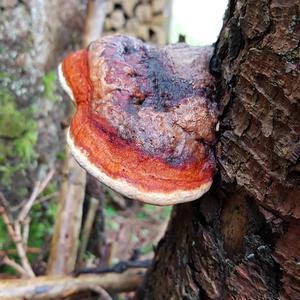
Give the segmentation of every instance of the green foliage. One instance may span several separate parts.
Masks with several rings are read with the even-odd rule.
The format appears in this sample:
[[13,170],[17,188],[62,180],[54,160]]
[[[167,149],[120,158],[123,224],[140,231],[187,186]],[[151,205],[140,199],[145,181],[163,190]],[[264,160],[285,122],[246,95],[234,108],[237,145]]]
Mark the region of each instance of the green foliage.
[[165,206],[162,208],[161,215],[162,220],[169,219],[172,211],[172,206]]
[[141,247],[141,254],[146,255],[152,252],[153,250],[153,244],[152,244],[148,243],[150,244],[145,244],[145,245]]
[[92,253],[88,251],[86,251],[83,256],[83,259],[86,261],[94,261],[96,260],[96,256]]
[[55,100],[56,98],[54,94],[55,82],[55,73],[54,71],[50,71],[46,73],[45,73],[43,77],[42,76],[42,81],[44,89],[44,96],[48,98],[48,99]]
[[108,218],[108,219],[105,220],[105,228],[109,230],[116,231],[118,231],[120,227],[119,228],[119,223],[117,222],[113,219]]
[[146,219],[146,215],[145,212],[141,211],[140,211],[136,213],[136,218],[140,220],[145,220]]
[[108,229],[116,231],[119,229],[119,224],[115,221],[114,217],[118,216],[117,215],[116,209],[111,206],[106,205],[103,210],[104,215],[105,219],[105,227]]
[[[30,212],[30,218],[31,220],[30,225],[30,229],[28,241],[28,247],[34,247],[41,248],[44,242],[46,237],[51,233],[56,215],[57,203],[52,201],[45,204],[35,203]],[[6,228],[4,224],[2,219],[0,217],[0,250],[10,250],[16,247],[10,240],[7,233]],[[8,274],[15,274],[15,270],[11,269],[10,267],[4,266],[0,266],[0,272]],[[36,254],[28,254],[29,261],[33,263],[36,258]],[[19,262],[19,258],[16,253],[15,255],[9,254],[9,256],[16,261]]]
[[[57,206],[56,202],[52,201],[48,202],[46,206],[39,203],[34,204],[30,212],[31,223],[30,224],[30,231],[28,243],[28,247],[41,247],[43,243],[46,236],[50,234],[53,227]],[[5,226],[1,218],[0,220],[0,249],[7,250],[11,248],[12,244],[8,237]]]
[[[10,77],[8,73],[4,71],[0,71],[0,79],[10,78],[8,77]],[[1,53],[1,47],[0,49],[0,55]]]
[[54,193],[57,191],[57,185],[56,187],[55,183],[50,183],[44,190],[42,194],[42,196],[46,196]]
[[154,214],[156,210],[157,207],[153,205],[149,204],[144,204],[143,207],[145,211],[149,214]]
[[26,121],[26,117],[22,114],[16,110],[13,97],[8,91],[4,90],[0,90],[0,102],[1,106],[0,117],[0,137],[5,138],[15,138],[20,136],[24,131],[23,125]]
[[46,236],[50,234],[53,227],[55,215],[56,215],[56,209],[57,207],[56,202],[52,201],[47,203],[47,207],[37,202],[32,208],[30,212],[31,222],[30,227],[30,231],[28,243],[29,247],[41,247],[43,243]]
[[[148,204],[144,204],[143,208],[144,208],[145,213],[142,214],[145,214],[146,212],[146,215],[151,216],[155,219],[159,221],[161,221],[165,220],[169,218],[172,210],[172,206],[167,206],[159,207],[159,208],[156,206]],[[137,216],[137,218],[142,220],[146,218],[146,216],[142,216],[144,215],[138,213]]]
[[63,150],[61,151],[59,151],[56,155],[56,159],[62,161],[66,160],[65,159],[65,151]]
[[4,89],[0,89],[0,108],[1,106],[0,115],[0,184],[9,184],[11,178],[14,173],[25,169],[33,157],[34,155],[34,146],[37,140],[37,136],[36,123],[33,119],[33,113],[31,108],[16,109],[14,98],[8,90]]
[[2,219],[0,219],[0,249],[7,249],[10,244],[10,242],[7,235],[6,230],[6,228],[4,224]]
[[17,156],[26,162],[29,162],[34,153],[33,145],[36,143],[37,139],[37,134],[35,124],[35,122],[31,122],[33,123],[28,123],[28,126],[26,130],[23,135],[16,139],[15,144],[15,152]]
[[104,209],[104,214],[105,218],[111,218],[116,216],[117,214],[116,210],[112,207],[110,206],[106,206]]

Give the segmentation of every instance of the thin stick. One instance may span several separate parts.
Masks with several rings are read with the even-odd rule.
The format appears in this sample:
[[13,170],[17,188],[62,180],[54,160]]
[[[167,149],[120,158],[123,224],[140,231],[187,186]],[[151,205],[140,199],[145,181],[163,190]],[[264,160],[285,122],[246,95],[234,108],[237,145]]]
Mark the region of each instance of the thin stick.
[[6,227],[7,231],[8,234],[10,238],[14,243],[23,268],[26,272],[26,276],[31,278],[35,276],[35,275],[31,267],[27,258],[25,248],[23,244],[20,227],[18,223],[12,225],[9,217],[4,207],[0,206],[0,214]]
[[93,224],[97,210],[99,204],[98,200],[92,197],[90,199],[89,207],[85,222],[82,230],[81,237],[81,244],[79,252],[78,259],[79,263],[81,263],[89,240],[92,229]]
[[16,222],[18,222],[23,223],[31,208],[37,198],[42,192],[46,187],[51,180],[55,172],[55,170],[54,168],[50,170],[46,176],[42,181],[37,181],[37,182],[34,187],[33,191],[30,197],[26,203],[23,207],[17,218]]
[[28,241],[29,235],[30,223],[31,219],[28,217],[26,218],[25,219],[23,223],[22,237],[23,243],[25,248],[27,248]]
[[[26,253],[34,254],[38,254],[41,253],[41,249],[36,247],[26,247]],[[7,250],[0,250],[0,257],[2,257],[6,255],[13,254],[17,254],[17,253],[16,249],[9,249]]]
[[2,206],[0,206],[0,214],[2,218],[3,222],[6,227],[7,232],[10,238],[13,242],[16,240],[15,233],[12,223],[7,213],[5,208]]
[[9,203],[2,192],[0,192],[0,202],[1,206],[2,206],[6,209],[4,210],[9,210],[10,206]]
[[15,236],[16,238],[14,242],[15,243],[19,258],[20,258],[22,266],[25,270],[27,273],[28,277],[32,278],[36,276],[35,275],[33,271],[29,262],[23,242],[22,237],[20,223],[16,222],[14,226],[15,232]]
[[36,203],[43,203],[49,200],[58,196],[59,194],[58,192],[54,192],[49,194],[48,194],[44,196],[38,198],[35,202]]
[[27,273],[23,268],[22,266],[17,263],[12,259],[11,259],[6,255],[2,258],[1,263],[6,265],[10,267],[16,271],[19,275],[23,277],[27,277]]
[[82,221],[82,210],[85,192],[86,176],[85,171],[82,169],[71,155],[70,151],[67,147],[65,150],[66,155],[64,164],[62,180],[60,188],[60,194],[58,198],[58,203],[57,214],[54,226],[54,231],[52,237],[48,262],[47,273],[49,275],[62,275],[71,273],[74,270],[77,256],[79,235]]
[[98,274],[112,272],[118,273],[122,273],[130,269],[143,268],[150,268],[151,264],[152,264],[152,260],[148,259],[144,260],[130,261],[122,261],[110,267],[101,268],[96,267],[92,268],[86,268],[80,269],[76,271],[76,275],[83,274],[97,273]]

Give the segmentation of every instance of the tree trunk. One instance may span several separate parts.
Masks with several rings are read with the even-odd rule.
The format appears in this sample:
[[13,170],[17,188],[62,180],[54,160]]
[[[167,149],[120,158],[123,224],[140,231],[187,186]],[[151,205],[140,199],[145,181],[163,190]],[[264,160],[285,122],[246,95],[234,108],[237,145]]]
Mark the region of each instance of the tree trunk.
[[300,165],[299,161],[300,145],[300,57],[299,50],[300,28],[300,0],[283,1],[279,0],[231,0],[225,16],[224,23],[210,66],[218,81],[218,97],[222,114],[216,152],[219,168],[211,191],[199,200],[188,204],[179,205],[175,207],[165,236],[158,245],[152,269],[149,273],[143,287],[136,297],[140,299],[300,299]]

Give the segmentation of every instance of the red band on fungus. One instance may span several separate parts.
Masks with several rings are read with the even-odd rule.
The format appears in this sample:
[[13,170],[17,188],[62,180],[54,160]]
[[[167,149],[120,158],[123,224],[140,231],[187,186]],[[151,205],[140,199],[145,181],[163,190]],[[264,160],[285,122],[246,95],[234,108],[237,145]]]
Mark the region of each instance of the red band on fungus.
[[122,36],[111,36],[93,42],[87,50],[81,50],[67,56],[62,63],[61,78],[64,86],[72,92],[77,108],[76,114],[72,119],[68,138],[68,142],[75,157],[84,168],[104,183],[128,197],[154,204],[165,205],[194,200],[208,190],[211,184],[215,166],[214,156],[211,147],[214,140],[214,133],[217,120],[217,109],[213,102],[214,92],[214,81],[208,70],[208,64],[212,49],[205,47],[191,47],[183,44],[159,48],[150,47],[133,38]]

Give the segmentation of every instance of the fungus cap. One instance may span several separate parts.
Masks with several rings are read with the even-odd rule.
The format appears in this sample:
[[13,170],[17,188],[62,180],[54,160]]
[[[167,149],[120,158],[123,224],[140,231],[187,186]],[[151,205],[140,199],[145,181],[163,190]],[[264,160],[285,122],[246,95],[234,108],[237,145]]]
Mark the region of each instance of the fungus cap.
[[217,108],[213,101],[215,88],[213,77],[209,73],[209,60],[213,50],[209,47],[193,47],[181,44],[159,48],[151,47],[132,37],[115,35],[102,38],[91,43],[88,48],[72,53],[65,58],[59,68],[59,76],[63,87],[76,104],[77,110],[71,121],[67,137],[67,141],[72,153],[81,166],[103,183],[127,197],[156,205],[168,205],[195,200],[207,192],[211,185],[215,167],[215,162],[212,148],[217,117]]

